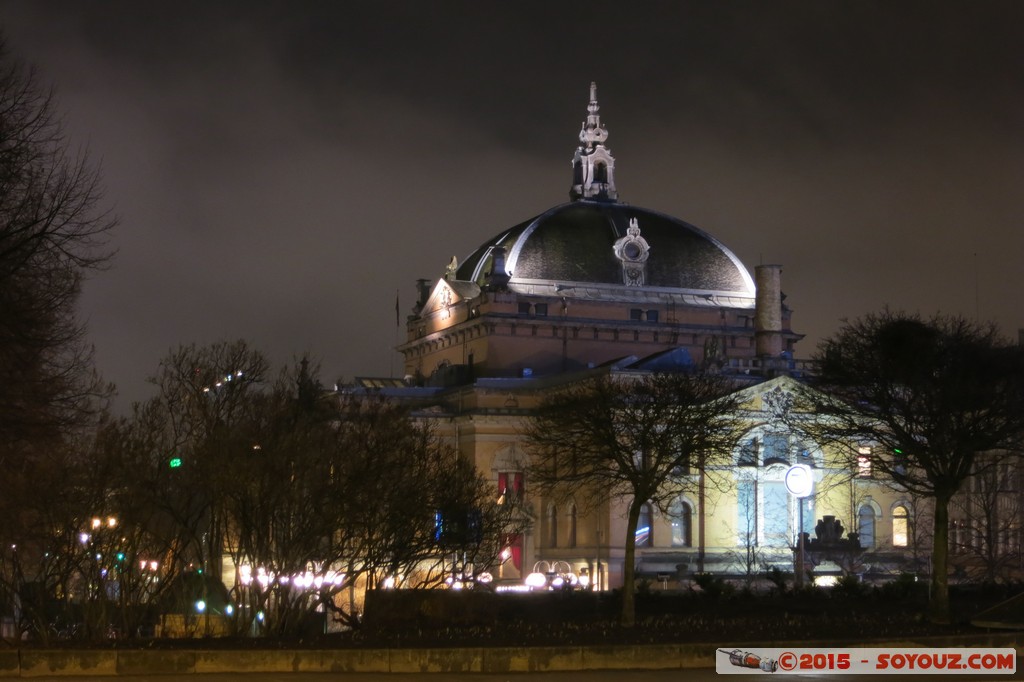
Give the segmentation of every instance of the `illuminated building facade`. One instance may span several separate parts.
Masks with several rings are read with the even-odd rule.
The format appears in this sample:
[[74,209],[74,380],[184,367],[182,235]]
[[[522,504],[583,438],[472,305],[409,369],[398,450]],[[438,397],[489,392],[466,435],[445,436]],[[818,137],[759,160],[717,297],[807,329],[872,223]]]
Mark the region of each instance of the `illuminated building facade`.
[[[767,565],[793,570],[793,548],[801,528],[812,537],[835,535],[840,520],[844,533],[858,532],[866,553],[818,553],[818,572],[882,572],[928,560],[914,549],[929,546],[918,532],[922,506],[873,477],[869,467],[855,476],[831,463],[828,454],[794,436],[779,418],[804,368],[792,355],[801,335],[791,329],[791,312],[783,301],[780,265],[758,266],[753,277],[732,251],[709,234],[679,219],[620,201],[607,129],[602,124],[594,84],[572,165],[571,200],[497,234],[461,261],[454,257],[438,281],[419,280],[419,296],[406,324],[406,339],[398,348],[404,359],[405,380],[395,383],[365,380],[364,386],[419,404],[460,453],[494,481],[496,496],[521,502],[535,520],[531,533],[510,539],[505,561],[495,573],[499,582],[520,583],[532,572],[570,572],[605,590],[621,584],[626,502],[611,499],[598,509],[543,498],[530,489],[527,451],[521,435],[524,419],[547,391],[585,372],[640,373],[691,366],[709,367],[735,378],[749,427],[731,465],[706,473],[715,482],[698,495],[679,497],[666,513],[647,506],[637,534],[638,575],[668,586],[698,571],[737,575],[762,574]],[[783,477],[793,464],[809,465],[815,482],[812,494],[800,501],[787,491]]]

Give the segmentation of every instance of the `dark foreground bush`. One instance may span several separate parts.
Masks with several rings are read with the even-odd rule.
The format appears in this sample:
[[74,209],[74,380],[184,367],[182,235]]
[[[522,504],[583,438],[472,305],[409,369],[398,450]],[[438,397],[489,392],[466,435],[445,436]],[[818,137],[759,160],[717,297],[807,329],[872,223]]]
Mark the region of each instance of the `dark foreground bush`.
[[967,622],[974,614],[1007,596],[1005,590],[984,599],[976,592],[952,591],[956,623],[940,627],[927,622],[927,593],[916,588],[921,582],[886,590],[844,583],[839,589],[805,588],[765,594],[732,589],[717,589],[719,583],[711,581],[712,589],[684,593],[651,591],[637,596],[638,625],[627,629],[617,625],[618,593],[473,594],[448,592],[389,594],[367,602],[367,620],[361,630],[332,637],[335,646],[502,646],[622,643],[707,643],[761,641],[865,640],[901,636],[949,635],[975,631]]
[[733,589],[683,593],[652,591],[637,597],[637,626],[623,629],[616,620],[619,609],[617,593],[568,593],[500,594],[436,591],[394,591],[370,599],[364,624],[355,631],[326,635],[313,635],[300,639],[232,638],[189,640],[151,640],[143,642],[111,642],[107,646],[161,648],[360,648],[594,645],[611,644],[698,643],[729,645],[751,642],[812,642],[817,641],[864,642],[884,638],[966,634],[980,632],[968,624],[972,616],[1012,596],[1021,587],[954,588],[951,595],[955,617],[953,625],[937,626],[927,622],[927,593],[919,590],[911,579],[901,586],[885,589],[847,586],[838,590],[807,587],[763,594]]

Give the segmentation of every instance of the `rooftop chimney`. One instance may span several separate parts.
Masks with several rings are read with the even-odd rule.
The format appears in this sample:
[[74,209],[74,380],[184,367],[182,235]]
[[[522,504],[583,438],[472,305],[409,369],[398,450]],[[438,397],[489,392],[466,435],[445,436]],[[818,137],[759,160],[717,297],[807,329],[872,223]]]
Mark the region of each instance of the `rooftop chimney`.
[[779,357],[783,351],[782,324],[781,265],[760,265],[755,267],[755,284],[756,288],[755,309],[755,328],[756,352],[759,357]]

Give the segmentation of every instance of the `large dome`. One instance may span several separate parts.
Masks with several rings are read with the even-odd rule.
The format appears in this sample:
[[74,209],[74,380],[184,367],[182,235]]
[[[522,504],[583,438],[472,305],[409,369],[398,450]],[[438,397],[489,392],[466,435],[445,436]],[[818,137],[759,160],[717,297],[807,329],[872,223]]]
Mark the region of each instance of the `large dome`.
[[684,300],[690,304],[752,306],[755,293],[753,279],[738,258],[715,238],[688,223],[657,212],[615,201],[579,199],[553,208],[536,217],[507,230],[482,245],[459,265],[455,278],[487,286],[494,274],[508,276],[507,288],[518,293],[612,300]]

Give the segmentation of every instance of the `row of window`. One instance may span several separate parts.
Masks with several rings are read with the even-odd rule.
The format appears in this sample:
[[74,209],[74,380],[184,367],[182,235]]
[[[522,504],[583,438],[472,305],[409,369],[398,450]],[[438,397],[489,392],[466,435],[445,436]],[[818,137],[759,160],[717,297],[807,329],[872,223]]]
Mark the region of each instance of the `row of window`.
[[[635,321],[644,321],[656,323],[660,321],[660,311],[656,309],[631,308],[629,311],[629,319]],[[543,317],[548,315],[548,303],[533,303],[522,301],[518,303],[518,313],[522,315],[533,315]],[[749,327],[752,319],[748,316],[741,315],[737,317],[737,323],[743,327]]]
[[659,322],[659,310],[645,310],[637,308],[633,309],[630,309],[629,314],[631,320],[638,321]]
[[520,302],[518,305],[518,313],[522,315],[533,315],[541,317],[546,317],[548,314],[548,303],[540,303],[532,304],[528,302]]
[[951,520],[949,528],[949,543],[951,551],[955,553],[991,553],[998,555],[1018,553],[1024,539],[1024,530],[1007,521],[990,531],[987,525],[978,521],[962,520]]
[[[908,547],[910,532],[909,520],[910,516],[906,506],[898,505],[892,508],[891,519],[891,529],[892,547]],[[870,549],[876,547],[876,512],[869,504],[860,507],[858,514],[858,531],[861,548]]]
[[737,458],[737,466],[748,466],[769,465],[773,463],[789,463],[795,454],[799,463],[810,464],[811,453],[807,447],[797,442],[791,442],[790,434],[783,432],[767,432],[759,436],[752,436],[741,442]]
[[[532,304],[528,302],[518,302],[518,313],[521,315],[531,315],[540,317],[544,317],[548,316],[548,303],[538,303]],[[638,321],[659,322],[659,311],[653,309],[647,310],[636,308],[629,310],[629,319]]]
[[[689,503],[679,500],[670,510],[671,536],[670,545],[674,547],[692,547],[692,522],[693,510]],[[637,547],[654,547],[653,524],[654,514],[652,505],[649,503],[642,505],[635,536]],[[554,504],[547,509],[545,545],[550,548],[558,548],[561,540],[559,529],[559,511]],[[568,528],[564,538],[566,547],[572,548],[577,546],[577,529],[578,513],[576,505],[570,505],[568,516]]]
[[[765,527],[762,531],[765,544],[785,546],[790,540],[788,497],[781,483],[762,484]],[[738,527],[745,531],[745,537],[757,538],[757,489],[752,481],[741,481],[738,486]],[[677,500],[669,510],[671,532],[670,545],[674,547],[692,547],[692,535],[693,507],[684,500]],[[908,547],[910,535],[910,515],[907,506],[897,504],[891,511],[891,538],[893,547]],[[857,529],[861,546],[867,549],[876,547],[877,523],[875,510],[866,503],[859,508]],[[524,491],[523,472],[498,472],[499,503],[521,499]],[[654,519],[653,505],[647,503],[642,506],[635,535],[637,547],[654,547],[653,523]],[[557,548],[561,540],[559,511],[556,505],[550,505],[546,514],[545,545],[550,548]],[[568,526],[564,537],[565,547],[577,547],[578,508],[572,504],[567,515]],[[800,511],[803,516],[803,527],[809,532],[814,528],[815,512],[812,501],[805,501]]]

